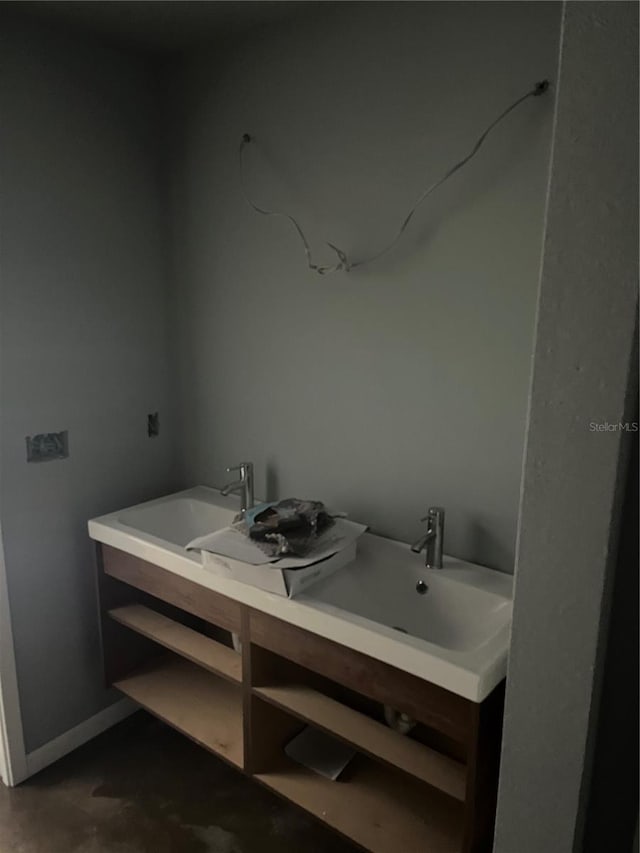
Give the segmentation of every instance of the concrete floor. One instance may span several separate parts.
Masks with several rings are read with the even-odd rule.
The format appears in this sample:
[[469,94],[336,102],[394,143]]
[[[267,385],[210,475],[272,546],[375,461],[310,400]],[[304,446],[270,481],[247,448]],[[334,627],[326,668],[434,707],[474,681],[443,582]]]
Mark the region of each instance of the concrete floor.
[[141,712],[16,788],[8,789],[0,784],[0,853],[289,853],[355,853],[355,849],[333,833],[161,723]]

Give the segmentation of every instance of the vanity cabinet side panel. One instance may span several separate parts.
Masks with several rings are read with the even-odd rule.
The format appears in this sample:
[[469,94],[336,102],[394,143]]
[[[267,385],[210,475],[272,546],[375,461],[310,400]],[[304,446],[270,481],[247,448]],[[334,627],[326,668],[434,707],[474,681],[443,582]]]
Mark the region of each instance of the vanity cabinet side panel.
[[116,682],[159,654],[158,646],[150,640],[131,631],[113,620],[108,614],[108,610],[130,604],[141,598],[141,594],[137,590],[106,574],[104,570],[103,546],[96,544],[96,559],[97,601],[99,612],[99,623],[105,686],[110,687]]
[[463,853],[491,853],[493,841],[496,812],[505,690],[505,683],[504,679],[483,702],[472,706],[472,721],[473,729],[468,760],[467,781],[465,799],[465,815]]
[[104,569],[106,574],[207,621],[232,632],[240,632],[241,618],[241,605],[237,602],[153,564],[107,545],[102,546]]
[[251,708],[252,700],[251,663],[251,654],[249,620],[249,610],[244,605],[241,609],[241,619],[240,634],[242,666],[242,719],[244,772],[250,775],[255,772],[254,767],[251,726],[252,722]]
[[250,610],[250,630],[253,643],[292,661],[313,672],[334,680],[369,698],[403,712],[468,747],[471,729],[471,702],[444,689],[361,653],[255,610]]

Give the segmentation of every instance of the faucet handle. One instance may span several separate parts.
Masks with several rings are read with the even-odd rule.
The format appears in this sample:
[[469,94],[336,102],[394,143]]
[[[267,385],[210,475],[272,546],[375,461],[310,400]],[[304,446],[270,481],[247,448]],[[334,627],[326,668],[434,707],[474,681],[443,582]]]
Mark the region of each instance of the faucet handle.
[[225,471],[230,472],[238,471],[244,474],[253,467],[253,463],[247,462],[242,462],[235,466],[227,467]]
[[420,519],[421,522],[423,522],[434,519],[438,519],[443,520],[445,515],[445,511],[444,507],[433,506],[429,508],[426,516]]

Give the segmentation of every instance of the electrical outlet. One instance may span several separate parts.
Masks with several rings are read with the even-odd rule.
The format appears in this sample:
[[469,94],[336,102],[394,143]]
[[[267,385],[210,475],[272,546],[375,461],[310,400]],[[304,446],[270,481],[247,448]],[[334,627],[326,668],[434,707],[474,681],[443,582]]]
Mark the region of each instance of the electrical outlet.
[[28,462],[43,462],[66,458],[69,456],[68,435],[68,430],[58,432],[44,433],[26,437],[27,459]]
[[160,428],[159,421],[159,412],[149,413],[147,417],[147,431],[149,437],[155,437],[159,435]]

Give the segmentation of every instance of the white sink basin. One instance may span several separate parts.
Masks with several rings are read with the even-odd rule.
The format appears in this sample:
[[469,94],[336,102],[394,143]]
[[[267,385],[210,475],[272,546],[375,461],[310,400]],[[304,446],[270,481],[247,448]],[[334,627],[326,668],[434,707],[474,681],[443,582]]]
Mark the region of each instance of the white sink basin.
[[178,496],[128,509],[118,514],[118,519],[121,524],[131,529],[148,534],[182,548],[195,538],[230,525],[237,512],[237,508],[212,503],[209,496],[205,495]]
[[[415,555],[406,544],[385,540],[382,546],[380,537],[368,537],[361,547],[358,562],[347,571],[332,576],[309,589],[305,595],[319,605],[329,605],[331,612],[338,609],[449,650],[465,652],[478,649],[510,625],[512,612],[511,579],[496,572],[445,557],[443,569],[425,569],[423,555]],[[426,583],[427,591],[421,595],[416,588],[420,581]]]
[[[308,589],[302,597],[288,599],[206,570],[198,553],[183,550],[189,540],[229,525],[240,505],[236,496],[222,497],[217,491],[202,486],[89,521],[89,534],[93,539],[126,552],[247,605],[380,660],[476,702],[482,701],[506,674],[512,606],[512,580],[511,576],[445,556],[443,570],[426,570],[423,555],[412,554],[408,545],[366,533],[360,540],[357,559],[336,574]],[[423,579],[429,588],[424,596],[416,593],[416,582]]]
[[186,544],[195,538],[230,525],[239,511],[239,500],[237,496],[223,497],[217,490],[199,486],[93,519],[88,522],[89,534],[93,539],[113,546],[160,565],[167,554],[201,564],[200,553],[184,551]]

